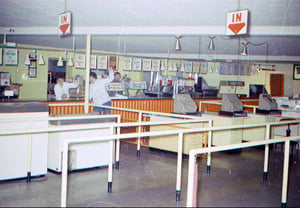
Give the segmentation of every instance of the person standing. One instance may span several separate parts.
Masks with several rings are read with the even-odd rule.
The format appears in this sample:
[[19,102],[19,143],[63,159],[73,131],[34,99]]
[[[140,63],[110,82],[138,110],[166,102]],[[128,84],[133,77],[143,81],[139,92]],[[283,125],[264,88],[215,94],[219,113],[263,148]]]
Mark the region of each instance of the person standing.
[[[115,72],[114,74],[114,78],[112,82],[113,83],[121,83],[123,82],[121,78],[121,74],[119,72]],[[123,91],[121,90],[117,91],[112,91],[108,92],[109,96],[116,96],[116,94],[122,95],[123,93]]]
[[94,105],[94,112],[98,112],[99,114],[102,112],[105,114],[110,114],[110,109],[100,107],[99,105],[111,106],[111,99],[106,89],[106,84],[110,82],[114,79],[114,71],[111,69],[109,69],[109,74],[107,78],[103,78],[99,79],[98,80],[97,75],[95,72],[91,72],[90,75],[90,100],[93,100]]
[[78,83],[77,81],[73,83],[69,83],[65,82],[63,77],[58,77],[57,82],[57,83],[54,87],[54,91],[56,98],[56,100],[61,100],[66,99],[70,97],[69,93],[69,89],[72,88],[76,88],[78,87]]

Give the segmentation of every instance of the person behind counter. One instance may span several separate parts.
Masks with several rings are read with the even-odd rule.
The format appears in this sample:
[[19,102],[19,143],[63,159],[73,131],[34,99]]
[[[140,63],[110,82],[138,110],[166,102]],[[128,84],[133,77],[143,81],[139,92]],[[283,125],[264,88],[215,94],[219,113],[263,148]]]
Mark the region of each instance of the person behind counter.
[[56,100],[61,100],[66,99],[70,97],[69,93],[69,89],[72,88],[77,88],[78,86],[78,82],[76,81],[73,83],[68,83],[64,81],[64,77],[58,77],[57,82],[54,87],[54,91],[56,98]]
[[[115,72],[114,74],[114,78],[112,82],[113,83],[121,83],[123,82],[121,78],[121,74],[119,72]],[[110,91],[108,92],[109,96],[116,96],[114,95],[118,94],[122,95],[123,93],[122,89],[121,91]]]
[[[107,78],[103,78],[99,79],[98,80],[97,75],[95,72],[91,72],[90,75],[90,100],[93,100],[94,105],[100,105],[111,106],[111,99],[106,89],[106,84],[110,82],[114,79],[114,73],[112,69],[109,69],[109,74]],[[99,114],[102,112],[105,114],[110,114],[110,109],[99,107],[94,106],[94,112],[98,112]]]

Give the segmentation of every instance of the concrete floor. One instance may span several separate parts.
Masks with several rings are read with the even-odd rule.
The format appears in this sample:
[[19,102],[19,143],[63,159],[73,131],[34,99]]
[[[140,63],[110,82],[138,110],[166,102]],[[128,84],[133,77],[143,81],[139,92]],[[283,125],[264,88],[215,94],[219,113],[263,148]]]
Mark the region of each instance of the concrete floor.
[[[188,157],[184,156],[183,162],[181,202],[176,202],[176,190],[175,186],[176,180],[176,154],[162,151],[152,150],[142,147],[140,159],[136,158],[136,145],[121,142],[121,150],[120,169],[113,172],[113,193],[107,193],[107,167],[90,169],[89,170],[73,172],[69,174],[68,198],[67,205],[79,207],[135,207],[139,206],[160,207],[182,207],[186,205],[187,172],[188,162]],[[272,149],[270,153],[269,173],[267,183],[262,184],[264,150],[256,148],[243,149],[240,153],[213,153],[211,175],[206,175],[206,158],[199,158],[198,207],[281,207],[281,194],[283,154],[279,149]],[[43,206],[52,207],[60,206],[61,175],[49,171],[46,176],[35,178],[29,183],[24,179],[0,182],[0,206],[11,207]],[[300,153],[292,155],[290,162],[289,182],[287,207],[300,207]]]

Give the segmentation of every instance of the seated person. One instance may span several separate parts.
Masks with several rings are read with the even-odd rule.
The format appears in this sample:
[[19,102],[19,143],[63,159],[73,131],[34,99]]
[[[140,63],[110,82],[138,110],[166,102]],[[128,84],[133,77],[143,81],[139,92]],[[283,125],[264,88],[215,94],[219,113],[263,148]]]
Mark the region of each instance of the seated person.
[[[121,74],[119,72],[115,72],[114,74],[114,78],[112,82],[113,83],[121,83],[123,82],[121,78]],[[109,96],[116,96],[116,94],[118,94],[122,95],[123,93],[123,91],[109,91],[108,94],[109,92]]]
[[54,87],[54,91],[56,98],[56,100],[61,100],[66,99],[70,97],[69,93],[69,89],[72,88],[77,88],[78,86],[78,82],[70,83],[68,83],[64,81],[64,77],[58,77],[57,82]]

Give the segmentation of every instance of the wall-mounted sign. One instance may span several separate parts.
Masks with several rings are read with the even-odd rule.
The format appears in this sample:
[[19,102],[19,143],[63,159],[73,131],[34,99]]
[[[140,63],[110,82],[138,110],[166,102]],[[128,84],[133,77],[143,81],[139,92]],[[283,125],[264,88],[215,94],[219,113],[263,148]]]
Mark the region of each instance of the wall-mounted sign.
[[143,71],[151,71],[151,59],[143,59],[143,64],[142,62],[143,67]]
[[64,12],[66,13],[59,14],[59,18],[58,29],[60,35],[67,35],[71,34],[71,12]]
[[4,61],[5,65],[18,65],[18,51],[19,50],[15,49],[4,48]]
[[151,62],[152,66],[152,71],[159,71],[160,67],[160,60],[158,59],[152,59],[152,64]]
[[132,70],[135,71],[141,71],[142,65],[142,59],[140,58],[133,58],[132,65],[133,65]]
[[105,69],[103,70],[107,69],[108,63],[108,57],[107,56],[103,56],[99,55],[98,58],[98,67],[97,65],[98,69],[103,69],[101,70]]
[[236,35],[247,34],[248,16],[248,10],[241,10],[239,11],[229,12],[228,11],[227,16],[226,35]]
[[91,55],[90,58],[90,68],[93,69],[97,69],[97,59],[96,55]]
[[78,68],[85,68],[85,55],[83,54],[75,54],[75,67]]

